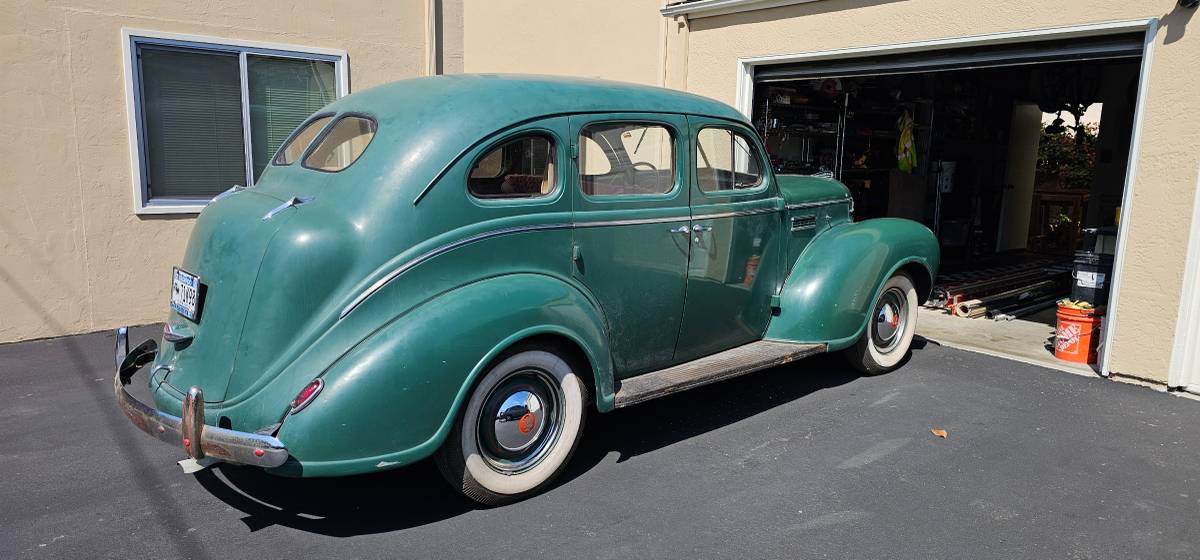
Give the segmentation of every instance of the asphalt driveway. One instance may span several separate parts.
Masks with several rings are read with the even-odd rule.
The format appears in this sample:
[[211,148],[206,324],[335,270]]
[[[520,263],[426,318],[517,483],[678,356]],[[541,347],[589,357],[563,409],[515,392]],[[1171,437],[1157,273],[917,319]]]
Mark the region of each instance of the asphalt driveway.
[[[567,476],[548,493],[509,507],[482,510],[449,491],[428,462],[385,473],[337,480],[287,480],[232,466],[185,476],[175,464],[182,452],[137,432],[116,409],[111,392],[111,335],[97,334],[0,346],[0,558],[734,558],[1197,558],[1200,550],[1200,402],[924,343],[901,370],[878,378],[858,378],[834,356],[817,358],[592,418]],[[948,430],[948,440],[932,436],[931,427]]]

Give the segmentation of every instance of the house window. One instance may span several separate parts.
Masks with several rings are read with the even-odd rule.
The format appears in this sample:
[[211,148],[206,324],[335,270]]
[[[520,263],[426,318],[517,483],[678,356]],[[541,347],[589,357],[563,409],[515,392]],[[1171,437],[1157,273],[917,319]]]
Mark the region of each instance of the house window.
[[300,50],[257,44],[229,44],[216,39],[171,35],[149,36],[127,33],[130,52],[128,79],[133,98],[131,120],[137,140],[134,152],[135,208],[139,213],[178,213],[197,212],[216,195],[235,185],[251,186],[260,177],[283,142],[312,114],[343,93],[346,54],[322,49]]

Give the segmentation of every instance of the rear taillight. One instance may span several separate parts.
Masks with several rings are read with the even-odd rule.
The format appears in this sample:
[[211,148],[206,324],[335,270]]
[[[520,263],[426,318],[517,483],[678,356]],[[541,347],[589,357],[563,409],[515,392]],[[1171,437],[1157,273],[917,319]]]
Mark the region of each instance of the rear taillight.
[[313,380],[304,387],[296,396],[292,401],[290,412],[293,414],[297,413],[315,399],[323,387],[323,381],[319,378]]

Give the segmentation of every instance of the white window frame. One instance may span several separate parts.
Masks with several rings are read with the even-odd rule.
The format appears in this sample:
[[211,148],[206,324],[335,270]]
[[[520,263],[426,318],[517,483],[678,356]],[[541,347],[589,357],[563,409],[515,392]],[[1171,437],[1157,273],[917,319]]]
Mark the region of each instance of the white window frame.
[[154,45],[204,50],[238,55],[241,75],[240,79],[246,170],[245,186],[253,185],[253,167],[249,113],[249,96],[247,84],[247,54],[332,62],[336,71],[335,99],[344,96],[349,91],[348,56],[344,50],[222,38],[218,37],[122,28],[121,33],[130,155],[130,166],[133,194],[133,212],[140,215],[167,214],[197,214],[210,202],[206,200],[151,197],[147,183],[147,164],[145,155],[145,136],[139,65],[136,57],[139,45]]

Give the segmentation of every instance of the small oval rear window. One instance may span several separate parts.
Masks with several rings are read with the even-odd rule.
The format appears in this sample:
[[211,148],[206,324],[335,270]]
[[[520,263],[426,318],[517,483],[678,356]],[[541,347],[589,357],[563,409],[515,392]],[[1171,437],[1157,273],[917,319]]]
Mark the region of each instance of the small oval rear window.
[[298,159],[316,136],[332,120],[333,116],[325,116],[313,120],[303,126],[279,152],[273,163],[277,165],[290,165]]
[[360,157],[372,140],[377,129],[376,121],[360,116],[346,116],[339,119],[320,140],[316,146],[303,161],[304,167],[328,172],[337,172],[351,165]]

